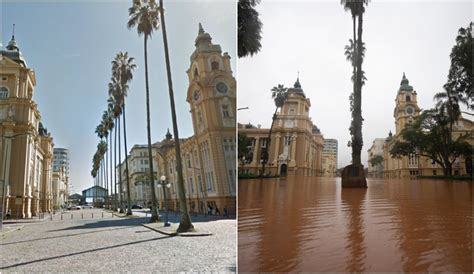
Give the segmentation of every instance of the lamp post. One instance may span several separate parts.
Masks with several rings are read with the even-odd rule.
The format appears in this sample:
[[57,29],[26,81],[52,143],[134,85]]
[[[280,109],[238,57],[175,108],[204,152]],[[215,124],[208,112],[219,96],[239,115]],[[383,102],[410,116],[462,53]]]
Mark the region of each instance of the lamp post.
[[166,187],[169,188],[170,188],[171,184],[170,183],[166,184],[166,176],[162,175],[160,178],[160,182],[158,185],[158,186],[163,188],[163,192],[164,196],[166,210],[165,211],[165,221],[164,226],[166,227],[170,226],[170,223],[168,221],[168,210],[169,206],[168,205],[168,201],[166,197]]

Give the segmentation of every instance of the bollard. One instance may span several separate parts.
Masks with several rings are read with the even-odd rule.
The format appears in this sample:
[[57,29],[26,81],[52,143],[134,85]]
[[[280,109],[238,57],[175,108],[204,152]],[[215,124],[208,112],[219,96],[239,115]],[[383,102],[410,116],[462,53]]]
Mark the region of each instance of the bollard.
[[92,219],[94,215],[92,212]]
[[61,220],[63,220],[63,214],[61,212]]
[[102,211],[102,218],[104,218],[104,213]]
[[52,222],[53,217],[52,219],[52,214],[50,212],[50,219]]
[[81,219],[83,219],[83,213],[81,213]]
[[111,213],[111,218],[113,218],[113,213]]
[[73,214],[71,212],[71,219],[73,219]]

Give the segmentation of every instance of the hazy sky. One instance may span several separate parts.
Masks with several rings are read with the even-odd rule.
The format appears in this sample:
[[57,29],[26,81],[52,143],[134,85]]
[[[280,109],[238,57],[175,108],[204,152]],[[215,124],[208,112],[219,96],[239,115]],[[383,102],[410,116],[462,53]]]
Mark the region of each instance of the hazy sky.
[[[90,174],[92,158],[99,140],[94,131],[101,119],[102,113],[106,108],[108,95],[107,87],[111,74],[111,62],[118,51],[128,51],[131,56],[135,57],[137,66],[127,99],[127,116],[128,146],[129,150],[134,144],[146,144],[146,126],[143,42],[143,36],[138,37],[136,30],[127,30],[128,10],[132,1],[121,1],[45,2],[1,2],[1,44],[6,45],[10,39],[12,24],[16,24],[15,38],[29,66],[35,70],[37,81],[34,97],[39,106],[43,124],[53,135],[55,146],[69,148],[71,155],[71,180],[74,192],[79,192],[93,184]],[[185,99],[188,83],[186,72],[190,64],[190,56],[194,49],[194,41],[197,35],[199,21],[212,37],[214,43],[221,45],[223,51],[229,52],[234,73],[236,65],[236,33],[236,5],[231,1],[165,1],[168,38],[180,137],[189,137],[193,132],[189,106]],[[148,48],[151,101],[152,142],[162,140],[168,127],[172,127],[166,78],[161,29],[153,35]]]
[[[343,167],[351,162],[351,151],[347,144],[350,139],[348,128],[351,120],[348,98],[352,89],[351,75],[352,69],[350,63],[345,60],[344,47],[352,36],[352,20],[350,12],[345,12],[339,1],[309,2],[286,2],[262,1],[258,8],[263,26],[262,50],[252,58],[238,59],[238,107],[249,107],[249,110],[240,110],[238,118],[240,123],[260,124],[264,127],[269,127],[275,106],[271,98],[271,88],[281,83],[288,87],[293,86],[299,70],[301,85],[306,95],[311,101],[310,115],[315,123],[321,130],[325,138],[335,138],[339,140],[338,167]],[[450,63],[449,55],[454,44],[458,29],[467,26],[472,19],[473,9],[471,1],[457,2],[389,2],[371,1],[366,9],[363,26],[363,39],[367,49],[363,67],[368,79],[362,93],[363,128],[364,146],[362,152],[363,163],[367,166],[367,151],[375,138],[388,136],[389,131],[395,132],[393,113],[396,95],[404,72],[418,94],[418,106],[423,109],[431,108],[434,104],[433,95],[441,90],[446,81]]]

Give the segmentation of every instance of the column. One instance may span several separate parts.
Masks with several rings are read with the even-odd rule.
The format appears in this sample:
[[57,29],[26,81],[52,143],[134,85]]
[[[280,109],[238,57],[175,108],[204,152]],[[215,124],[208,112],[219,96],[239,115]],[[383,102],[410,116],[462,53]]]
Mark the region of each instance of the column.
[[255,137],[255,143],[254,147],[252,163],[250,164],[258,166],[259,162],[258,156],[259,156],[260,139],[259,137]]
[[273,164],[276,166],[278,163],[279,148],[280,144],[280,140],[281,136],[280,135],[276,135],[276,138],[274,147],[274,151]]
[[291,159],[289,165],[291,167],[295,167],[296,165],[295,157],[296,151],[296,145],[297,135],[295,134],[293,134],[291,138],[291,153],[290,157]]

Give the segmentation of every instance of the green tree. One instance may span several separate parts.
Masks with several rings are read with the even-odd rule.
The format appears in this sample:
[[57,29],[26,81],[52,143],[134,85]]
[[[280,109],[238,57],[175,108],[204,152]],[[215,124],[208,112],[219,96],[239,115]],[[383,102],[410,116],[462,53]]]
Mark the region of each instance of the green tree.
[[164,10],[163,0],[160,0],[159,4],[160,6],[160,16],[162,27],[162,31],[166,65],[168,85],[169,91],[169,96],[171,108],[173,127],[176,160],[177,166],[177,176],[178,196],[180,203],[181,214],[181,218],[179,226],[177,230],[179,232],[183,232],[195,230],[188,211],[188,206],[186,202],[186,197],[184,185],[182,164],[179,137],[176,114],[174,96],[172,81],[167,38],[166,27],[165,23]]
[[452,165],[457,158],[462,157],[469,158],[472,154],[472,148],[466,140],[471,137],[470,133],[461,134],[454,140],[452,140],[452,130],[449,125],[450,123],[450,118],[445,109],[430,109],[422,112],[416,119],[413,124],[402,130],[401,134],[402,140],[396,141],[389,153],[394,157],[408,156],[413,154],[430,158],[437,163],[443,168],[443,172],[445,176],[452,176]]
[[448,75],[448,80],[444,87],[446,91],[450,92],[455,99],[469,108],[467,109],[474,109],[474,99],[473,76],[473,53],[474,49],[472,41],[473,22],[470,22],[468,28],[460,28],[458,31],[458,35],[456,38],[456,43],[453,47],[450,55],[451,63]]
[[129,87],[128,84],[133,78],[133,72],[136,67],[133,57],[129,57],[127,52],[119,52],[116,56],[112,63],[112,71],[113,79],[115,79],[118,84],[116,88],[118,96],[118,102],[121,107],[122,111],[123,131],[124,138],[125,160],[125,172],[126,178],[127,200],[128,204],[127,211],[126,215],[132,215],[131,205],[130,186],[130,178],[128,164],[128,159],[127,152],[128,154],[126,131],[126,116],[125,99],[128,94]]
[[238,159],[242,162],[240,163],[244,164],[244,157],[248,157],[249,153],[249,145],[250,147],[252,143],[252,139],[247,137],[247,135],[243,133],[238,132]]
[[[267,162],[269,158],[269,152],[271,141],[271,136],[273,129],[274,123],[277,117],[277,113],[278,109],[282,107],[288,95],[287,92],[287,88],[283,86],[285,85],[278,84],[278,85],[272,88],[271,90],[272,94],[272,98],[274,101],[276,108],[274,113],[272,117],[272,121],[270,129],[268,134],[266,147],[263,153],[263,158],[262,165],[261,176],[265,176],[265,165]],[[299,78],[298,81],[299,83]]]
[[[149,168],[149,178],[152,178],[154,173],[153,166],[153,158],[151,140],[151,124],[150,119],[149,86],[148,69],[147,46],[148,37],[150,38],[154,30],[158,28],[159,22],[159,9],[154,0],[134,0],[132,7],[129,8],[129,15],[128,28],[137,27],[137,31],[139,36],[143,34],[144,38],[144,49],[145,71],[146,112],[147,116],[147,136],[148,146]],[[155,222],[159,221],[159,217],[157,203],[157,199],[155,191],[155,181],[151,179],[152,205],[152,212],[150,222]]]
[[383,163],[383,157],[380,155],[376,155],[370,159],[369,160],[370,164],[372,164],[372,166],[376,166],[382,163]]
[[249,55],[251,56],[259,52],[261,48],[261,35],[262,23],[259,17],[259,13],[255,10],[256,5],[261,1],[258,0],[239,0],[238,5],[238,54],[239,58],[244,57]]

